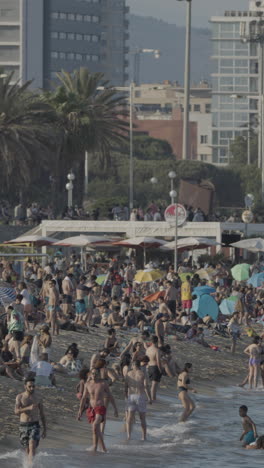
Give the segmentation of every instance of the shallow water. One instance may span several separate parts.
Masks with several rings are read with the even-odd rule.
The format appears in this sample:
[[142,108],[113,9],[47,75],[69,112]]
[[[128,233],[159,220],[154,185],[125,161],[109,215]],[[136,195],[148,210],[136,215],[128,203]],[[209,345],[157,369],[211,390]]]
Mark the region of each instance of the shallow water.
[[[234,387],[217,389],[213,397],[202,395],[193,395],[197,405],[194,415],[186,424],[178,423],[181,407],[177,398],[161,396],[158,405],[154,411],[154,405],[149,407],[148,420],[148,442],[140,442],[141,435],[137,416],[137,422],[134,428],[132,440],[129,444],[125,442],[122,422],[107,421],[105,440],[109,453],[92,457],[83,447],[73,446],[64,451],[58,450],[40,449],[34,463],[34,468],[59,468],[104,467],[127,468],[133,467],[142,468],[172,468],[179,467],[206,468],[227,467],[254,468],[263,467],[263,451],[249,451],[242,449],[239,440],[242,430],[241,421],[237,411],[242,404],[249,406],[249,414],[257,425],[259,435],[264,434],[264,426],[262,412],[262,407],[264,394],[263,390],[255,391],[250,391]],[[27,464],[21,450],[0,454],[0,468],[6,468],[21,467],[26,468]]]

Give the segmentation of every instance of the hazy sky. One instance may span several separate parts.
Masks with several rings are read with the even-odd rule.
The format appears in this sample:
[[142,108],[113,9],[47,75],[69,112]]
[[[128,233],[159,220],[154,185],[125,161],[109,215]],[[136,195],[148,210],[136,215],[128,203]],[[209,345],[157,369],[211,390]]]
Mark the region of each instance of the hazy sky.
[[[147,16],[152,16],[179,25],[183,25],[185,21],[185,1],[169,0],[127,0],[127,5],[129,5],[131,9],[131,13]],[[192,0],[193,8],[193,25],[199,27],[208,27],[208,20],[211,16],[219,14],[222,15],[225,10],[248,10],[249,0]]]

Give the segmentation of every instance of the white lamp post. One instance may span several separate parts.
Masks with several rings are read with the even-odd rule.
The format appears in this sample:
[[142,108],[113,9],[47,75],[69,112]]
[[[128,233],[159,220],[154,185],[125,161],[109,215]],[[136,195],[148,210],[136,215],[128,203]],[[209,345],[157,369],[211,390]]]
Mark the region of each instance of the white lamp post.
[[71,208],[73,203],[73,190],[74,186],[73,184],[73,180],[75,180],[75,176],[73,172],[72,173],[72,169],[69,174],[68,173],[67,178],[69,181],[66,185],[66,189],[68,192],[68,208]]

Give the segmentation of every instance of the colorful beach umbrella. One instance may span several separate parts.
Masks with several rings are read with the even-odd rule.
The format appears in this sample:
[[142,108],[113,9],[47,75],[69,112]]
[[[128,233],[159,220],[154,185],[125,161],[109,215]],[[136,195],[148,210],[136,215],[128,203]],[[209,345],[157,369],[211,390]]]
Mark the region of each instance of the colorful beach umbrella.
[[207,294],[203,294],[205,295],[198,296],[193,302],[192,306],[192,310],[195,311],[200,318],[203,318],[208,315],[214,320],[216,320],[218,316],[219,312],[219,307],[217,303],[213,297]]
[[96,283],[101,286],[105,283],[105,280],[107,275],[98,275],[96,279]]
[[208,281],[212,280],[213,277],[215,273],[215,270],[212,268],[209,268],[205,269],[201,269],[196,271],[196,272],[201,280],[204,279]]
[[193,277],[193,273],[189,272],[185,272],[187,273],[180,273],[179,276],[182,282],[186,281],[186,277],[189,276],[192,278]]
[[220,310],[223,315],[232,315],[235,311],[235,305],[238,299],[238,296],[231,296],[231,297],[224,299],[221,303],[219,307]]
[[245,263],[243,263],[235,266],[231,269],[232,277],[237,281],[245,281],[249,279],[250,273],[250,265]]
[[139,270],[136,274],[134,279],[137,283],[152,282],[160,279],[164,277],[165,273],[159,270]]
[[247,284],[251,285],[255,288],[263,286],[264,280],[264,272],[259,272],[261,273],[254,274],[247,282]]
[[6,241],[5,244],[30,244],[36,246],[36,247],[47,246],[55,243],[58,239],[50,237],[41,236],[37,235],[25,235],[19,237],[12,240]]
[[154,302],[158,300],[158,298],[166,296],[165,295],[165,290],[162,290],[147,296],[143,298],[143,301],[150,302],[150,303]]
[[194,294],[200,296],[204,294],[209,294],[209,295],[216,292],[216,289],[212,287],[206,285],[204,286],[199,286],[194,288],[193,293]]

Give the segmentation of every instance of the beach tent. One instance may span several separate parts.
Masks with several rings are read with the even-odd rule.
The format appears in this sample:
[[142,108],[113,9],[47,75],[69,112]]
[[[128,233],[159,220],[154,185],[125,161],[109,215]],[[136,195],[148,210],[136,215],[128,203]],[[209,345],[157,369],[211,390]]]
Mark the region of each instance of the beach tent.
[[251,276],[252,277],[248,279],[247,283],[248,285],[252,285],[255,288],[262,286],[263,286],[264,280],[264,272],[259,272],[261,273],[257,273]]
[[207,294],[203,294],[205,295],[198,296],[193,302],[192,307],[192,311],[195,311],[200,318],[203,318],[208,315],[214,320],[216,320],[218,316],[219,312],[219,308],[217,303],[213,297]]
[[220,310],[223,315],[232,315],[235,311],[235,305],[238,299],[238,296],[231,296],[231,297],[224,299],[221,303],[219,307]]

